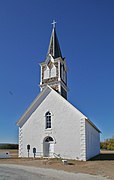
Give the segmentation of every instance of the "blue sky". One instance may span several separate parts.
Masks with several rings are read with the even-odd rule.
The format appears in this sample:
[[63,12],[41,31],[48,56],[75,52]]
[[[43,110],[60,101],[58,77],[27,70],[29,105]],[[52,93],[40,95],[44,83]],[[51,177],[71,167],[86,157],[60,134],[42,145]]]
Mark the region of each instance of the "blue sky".
[[16,122],[34,99],[39,93],[40,70],[39,63],[45,60],[48,48],[52,27],[51,23],[54,18],[57,22],[56,29],[63,56],[66,57],[68,69],[68,82],[69,90],[68,97],[69,101],[85,114],[93,122],[99,127],[102,132],[101,137],[102,140],[114,136],[114,1],[112,0],[36,0],[5,0],[0,2],[0,143],[5,142],[15,143],[18,142],[18,127],[16,126]]

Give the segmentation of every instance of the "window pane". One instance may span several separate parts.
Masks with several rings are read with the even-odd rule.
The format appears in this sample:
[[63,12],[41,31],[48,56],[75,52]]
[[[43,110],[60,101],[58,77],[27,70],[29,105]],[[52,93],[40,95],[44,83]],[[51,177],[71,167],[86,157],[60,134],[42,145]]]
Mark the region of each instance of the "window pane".
[[47,112],[45,116],[46,118],[46,129],[49,128],[51,128],[51,113],[49,112]]

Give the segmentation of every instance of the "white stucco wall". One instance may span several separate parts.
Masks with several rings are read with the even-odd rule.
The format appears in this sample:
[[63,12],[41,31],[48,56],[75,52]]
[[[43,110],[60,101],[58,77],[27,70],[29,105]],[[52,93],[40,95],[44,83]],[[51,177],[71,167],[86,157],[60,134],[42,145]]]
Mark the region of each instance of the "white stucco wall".
[[[43,152],[43,140],[46,136],[50,136],[54,138],[55,142],[54,147],[54,151],[56,154],[60,154],[61,157],[72,159],[80,159],[80,119],[83,115],[75,108],[54,91],[50,91],[50,92],[45,98],[41,104],[38,107],[31,115],[27,121],[22,125],[21,130],[21,134],[20,138],[21,138],[20,150],[19,154],[23,157],[27,157],[27,144],[30,144],[31,147],[30,152],[30,156],[34,156],[33,155],[32,151],[35,146],[37,150],[37,152]],[[49,110],[52,114],[52,128],[49,130],[45,129],[45,113]]]
[[[27,148],[27,144],[30,144],[30,156],[33,157],[33,148],[35,147],[37,151],[37,155],[43,156],[43,141],[45,137],[51,136],[54,140],[54,153],[59,154],[63,158],[73,159],[84,160],[84,161],[100,153],[100,133],[93,127],[91,123],[87,121],[85,116],[62,97],[57,93],[49,88],[43,94],[39,96],[38,101],[36,97],[36,99],[33,103],[32,108],[30,107],[22,117],[19,122],[19,156],[22,157],[27,157],[28,155]],[[52,128],[50,129],[45,129],[45,113],[49,110],[52,114]]]
[[85,124],[85,129],[86,133],[85,131],[86,137],[86,159],[89,159],[99,154],[100,152],[100,134],[86,119]]

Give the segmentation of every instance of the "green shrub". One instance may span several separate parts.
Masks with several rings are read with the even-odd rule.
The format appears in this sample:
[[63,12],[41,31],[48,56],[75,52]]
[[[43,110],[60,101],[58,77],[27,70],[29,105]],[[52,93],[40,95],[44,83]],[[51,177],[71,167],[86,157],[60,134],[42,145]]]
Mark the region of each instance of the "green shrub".
[[114,150],[114,138],[109,138],[111,139],[106,139],[105,141],[100,143],[100,148],[103,149],[110,150]]

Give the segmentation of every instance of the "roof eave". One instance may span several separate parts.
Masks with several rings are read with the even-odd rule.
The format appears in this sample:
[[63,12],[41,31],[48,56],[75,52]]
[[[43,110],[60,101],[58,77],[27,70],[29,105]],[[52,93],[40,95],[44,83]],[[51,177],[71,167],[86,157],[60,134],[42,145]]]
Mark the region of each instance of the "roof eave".
[[20,119],[19,117],[19,121],[18,119],[16,123],[17,125],[18,127],[26,117],[27,113],[29,113],[29,112],[31,109],[35,104],[42,95],[43,97],[43,95],[47,89],[48,88],[49,88],[48,84],[41,93],[40,91],[40,93],[31,104],[27,109],[23,115],[22,115]]
[[87,118],[84,119],[89,122],[100,134],[101,132],[91,121]]

